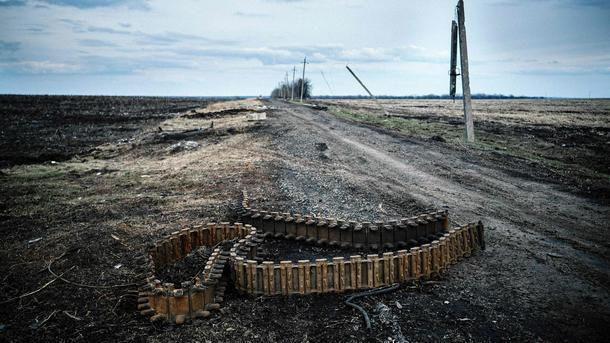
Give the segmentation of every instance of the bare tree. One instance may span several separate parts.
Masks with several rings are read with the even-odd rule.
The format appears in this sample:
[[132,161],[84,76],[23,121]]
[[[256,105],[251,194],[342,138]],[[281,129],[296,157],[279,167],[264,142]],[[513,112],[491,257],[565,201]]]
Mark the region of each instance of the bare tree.
[[[279,87],[274,88],[271,93],[271,98],[280,98],[284,94],[289,95],[294,90],[295,97],[298,94],[300,97],[301,85],[302,81],[301,77],[293,83],[281,83]],[[303,86],[303,98],[311,98],[312,88],[312,84],[309,79],[305,79],[305,82]]]

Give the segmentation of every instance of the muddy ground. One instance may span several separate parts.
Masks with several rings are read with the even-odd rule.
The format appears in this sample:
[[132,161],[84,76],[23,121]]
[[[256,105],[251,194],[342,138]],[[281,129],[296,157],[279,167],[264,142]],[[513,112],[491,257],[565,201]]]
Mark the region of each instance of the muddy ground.
[[[517,119],[521,102],[490,102],[488,112],[474,108],[482,144],[467,147],[459,142],[459,111],[436,101],[415,106],[398,103],[389,122],[368,104],[334,102],[323,112],[292,104],[252,100],[210,103],[199,99],[67,97],[0,97],[0,101],[2,118],[0,193],[0,261],[0,339],[8,341],[181,341],[188,342],[245,341],[293,342],[344,341],[568,341],[603,341],[610,318],[608,252],[610,211],[607,204],[608,170],[609,102],[568,103],[575,110],[592,114],[569,123],[527,123],[527,110]],[[480,220],[486,225],[487,250],[460,263],[432,282],[404,285],[399,291],[361,301],[373,319],[372,331],[365,330],[360,315],[335,295],[267,298],[244,296],[228,290],[221,314],[178,327],[150,323],[136,312],[135,284],[142,276],[135,273],[133,257],[161,237],[177,229],[216,220],[236,220],[242,189],[247,189],[256,206],[358,220],[394,219],[432,209],[448,209],[453,225]],[[544,112],[570,119],[563,102],[530,108],[536,120],[546,121]],[[316,248],[291,251],[291,246],[268,243],[268,254],[326,254]],[[169,278],[196,268],[196,257],[167,272]],[[247,113],[266,112],[266,121],[247,121]],[[573,158],[569,164],[560,152],[567,146]],[[568,132],[560,140],[548,132]],[[49,269],[69,281],[55,280]],[[553,146],[542,149],[549,140]]]

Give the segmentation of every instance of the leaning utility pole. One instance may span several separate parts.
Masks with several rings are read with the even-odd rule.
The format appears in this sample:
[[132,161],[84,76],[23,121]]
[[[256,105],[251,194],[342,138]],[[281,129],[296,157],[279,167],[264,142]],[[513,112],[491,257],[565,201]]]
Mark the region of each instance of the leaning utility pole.
[[381,104],[377,99],[368,89],[363,83],[349,67],[349,66],[346,65],[347,70],[351,73],[351,74],[365,90],[370,96],[379,106],[383,111],[386,116],[389,116],[389,113],[387,111]]
[[294,101],[294,88],[295,86],[294,81],[295,83],[295,78],[296,66],[293,66],[293,77],[291,87],[291,101]]
[[305,77],[305,67],[307,62],[305,56],[303,63],[303,70],[302,77],[301,88],[300,101],[302,104],[303,100],[304,91]]
[[469,78],[468,59],[466,33],[464,11],[464,0],[459,0],[457,6],[458,18],[459,38],[462,84],[463,100],[464,110],[465,132],[465,141],[471,143],[475,141],[472,113],[470,87]]

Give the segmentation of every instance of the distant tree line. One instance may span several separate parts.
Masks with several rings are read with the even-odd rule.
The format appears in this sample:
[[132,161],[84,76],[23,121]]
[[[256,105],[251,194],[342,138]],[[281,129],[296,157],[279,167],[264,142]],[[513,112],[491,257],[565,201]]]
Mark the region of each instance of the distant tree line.
[[[376,96],[376,98],[381,99],[453,99],[447,94],[438,95],[436,94],[428,94],[426,95],[412,95],[396,96],[384,95]],[[480,93],[471,95],[471,99],[545,99],[545,97],[517,96],[512,95],[496,94],[491,94]],[[360,95],[353,95],[337,96],[321,95],[314,98],[321,99],[368,99],[370,96]],[[462,99],[462,95],[456,95],[455,99]]]
[[292,90],[294,93],[294,99],[300,99],[301,93],[301,86],[303,83],[303,98],[306,99],[311,98],[312,89],[312,85],[310,80],[306,78],[304,84],[301,78],[294,82],[295,83],[289,82],[290,83],[283,82],[271,92],[271,98],[282,98],[291,99]]

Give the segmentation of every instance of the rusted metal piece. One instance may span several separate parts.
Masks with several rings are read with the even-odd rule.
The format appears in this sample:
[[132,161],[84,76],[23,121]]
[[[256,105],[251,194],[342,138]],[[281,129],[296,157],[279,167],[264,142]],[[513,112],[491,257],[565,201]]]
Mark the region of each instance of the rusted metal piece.
[[[165,321],[180,324],[199,318],[209,317],[212,311],[220,309],[227,283],[231,281],[239,292],[264,296],[337,292],[379,287],[423,278],[427,279],[445,271],[447,267],[485,247],[483,226],[480,222],[449,229],[447,211],[438,211],[390,222],[362,223],[324,218],[303,217],[297,214],[261,211],[252,208],[249,200],[244,194],[242,223],[209,223],[204,226],[195,226],[174,232],[149,248],[147,256],[142,258],[142,263],[149,271],[137,299],[137,310],[152,321]],[[272,262],[264,260],[257,255],[257,249],[264,236],[287,239],[294,238],[314,244],[379,251],[365,256],[355,255],[346,260],[343,256],[326,259]],[[159,268],[183,258],[200,246],[217,246],[206,262],[202,273],[192,281],[185,281],[178,286],[155,279],[154,272]],[[258,231],[254,223],[262,224],[262,229]],[[410,246],[410,250],[393,250]],[[232,244],[218,244],[230,240]]]

